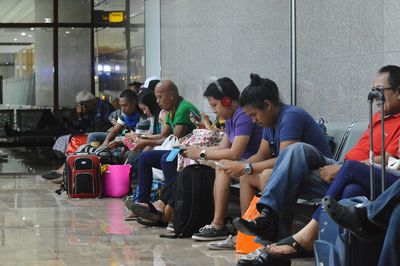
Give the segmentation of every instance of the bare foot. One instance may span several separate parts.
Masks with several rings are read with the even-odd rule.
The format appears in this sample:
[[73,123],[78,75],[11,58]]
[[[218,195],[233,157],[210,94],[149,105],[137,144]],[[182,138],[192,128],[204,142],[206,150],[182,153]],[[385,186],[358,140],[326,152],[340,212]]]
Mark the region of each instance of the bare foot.
[[[316,240],[319,226],[317,222],[315,220],[311,220],[305,227],[295,234],[294,233],[293,237],[299,244],[302,247],[306,250],[313,250],[313,242]],[[297,252],[296,249],[289,245],[277,245],[276,243],[266,247],[266,250],[270,253],[278,255],[283,255],[292,254]]]

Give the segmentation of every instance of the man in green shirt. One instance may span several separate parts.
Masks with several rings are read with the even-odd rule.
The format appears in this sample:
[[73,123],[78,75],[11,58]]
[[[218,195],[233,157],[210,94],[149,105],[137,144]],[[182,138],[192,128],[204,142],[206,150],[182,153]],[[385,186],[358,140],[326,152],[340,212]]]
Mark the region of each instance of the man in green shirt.
[[162,127],[161,134],[144,136],[141,137],[136,144],[135,150],[142,150],[148,147],[153,147],[162,144],[165,139],[173,133],[176,137],[180,138],[192,132],[197,127],[190,121],[190,112],[193,111],[199,114],[198,109],[191,103],[183,99],[179,94],[177,86],[170,80],[163,80],[156,85],[155,90],[155,95],[160,108],[167,111],[166,120],[165,124]]

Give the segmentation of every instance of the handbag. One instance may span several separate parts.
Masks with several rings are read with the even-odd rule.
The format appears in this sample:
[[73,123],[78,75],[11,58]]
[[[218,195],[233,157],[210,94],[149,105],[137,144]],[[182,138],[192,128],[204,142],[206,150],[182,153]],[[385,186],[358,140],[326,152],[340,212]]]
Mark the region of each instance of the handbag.
[[[223,133],[217,132],[213,132],[209,130],[205,129],[195,129],[191,134],[185,136],[185,137],[181,138],[180,142],[182,146],[189,146],[196,145],[202,148],[209,147],[218,146],[222,139]],[[194,160],[178,155],[177,171],[181,171],[185,167],[190,165],[198,163]]]
[[[238,231],[236,247],[236,252],[238,253],[242,253],[247,254],[252,252],[259,248],[263,247],[263,246],[259,244],[254,242],[254,241],[256,237],[254,236],[249,236],[244,234]],[[254,196],[248,208],[242,217],[244,219],[248,220],[252,220],[258,217],[259,213],[256,207],[256,205],[260,197]]]
[[156,146],[155,145],[154,150],[172,150],[173,148],[173,147],[181,145],[178,139],[175,135],[172,134],[168,136],[160,146]]

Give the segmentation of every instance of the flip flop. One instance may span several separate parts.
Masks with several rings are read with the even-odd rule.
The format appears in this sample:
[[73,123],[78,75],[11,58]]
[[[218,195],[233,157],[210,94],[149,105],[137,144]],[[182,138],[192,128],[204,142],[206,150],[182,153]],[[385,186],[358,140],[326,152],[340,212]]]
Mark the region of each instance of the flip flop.
[[277,254],[269,252],[268,253],[270,256],[278,259],[287,260],[298,258],[309,258],[314,257],[314,251],[312,250],[307,250],[302,247],[293,237],[294,236],[290,236],[277,242],[276,245],[280,246],[281,245],[288,245],[292,247],[296,250],[296,252],[288,254]]
[[161,220],[153,221],[141,218],[142,217],[138,217],[136,221],[140,224],[145,226],[148,227],[167,227],[168,223]]
[[62,174],[57,172],[56,170],[50,170],[52,171],[48,171],[48,172],[43,174],[42,177],[47,180],[52,180],[57,179],[63,176],[62,175]]
[[156,221],[160,221],[162,216],[162,212],[156,209],[154,205],[151,203],[147,203],[148,207],[145,206],[141,204],[134,202],[131,205],[130,203],[128,209],[132,210],[133,213],[142,218],[147,220]]

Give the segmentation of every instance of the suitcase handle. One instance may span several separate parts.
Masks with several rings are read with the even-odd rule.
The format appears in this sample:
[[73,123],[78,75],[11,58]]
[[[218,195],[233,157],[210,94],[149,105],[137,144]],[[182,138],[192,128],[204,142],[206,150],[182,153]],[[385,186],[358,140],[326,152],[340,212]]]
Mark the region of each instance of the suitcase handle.
[[370,126],[370,150],[369,154],[370,172],[370,199],[372,202],[375,198],[375,179],[374,162],[373,139],[373,105],[374,99],[379,99],[381,102],[381,133],[382,137],[381,150],[381,189],[383,194],[386,186],[385,171],[385,143],[384,120],[384,104],[385,100],[383,88],[377,87],[379,88],[373,88],[371,92],[368,94]]

